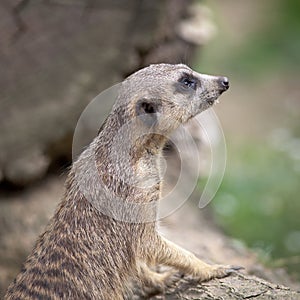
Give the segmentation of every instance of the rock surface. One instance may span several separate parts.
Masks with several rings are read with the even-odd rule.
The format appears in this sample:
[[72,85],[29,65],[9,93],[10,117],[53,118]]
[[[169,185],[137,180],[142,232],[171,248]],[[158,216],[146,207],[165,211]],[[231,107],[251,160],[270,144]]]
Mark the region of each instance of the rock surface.
[[186,16],[187,7],[191,1],[178,0],[128,1],[83,1],[47,0],[33,1],[24,0],[14,1],[5,0],[0,2],[0,33],[1,37],[0,52],[0,63],[1,67],[0,86],[0,178],[16,185],[25,186],[43,176],[51,163],[62,158],[70,160],[72,135],[77,120],[85,106],[100,92],[115,83],[122,81],[125,76],[146,64],[158,62],[183,62],[190,56],[193,46],[182,40],[176,33],[176,24],[180,23]]

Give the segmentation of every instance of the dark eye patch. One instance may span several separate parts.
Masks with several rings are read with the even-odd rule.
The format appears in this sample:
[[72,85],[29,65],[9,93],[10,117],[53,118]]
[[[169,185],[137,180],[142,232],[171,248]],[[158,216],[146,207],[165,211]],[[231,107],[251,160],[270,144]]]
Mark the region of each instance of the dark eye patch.
[[191,89],[196,90],[199,84],[199,80],[195,77],[189,74],[185,73],[180,78],[178,81],[183,87],[187,89]]

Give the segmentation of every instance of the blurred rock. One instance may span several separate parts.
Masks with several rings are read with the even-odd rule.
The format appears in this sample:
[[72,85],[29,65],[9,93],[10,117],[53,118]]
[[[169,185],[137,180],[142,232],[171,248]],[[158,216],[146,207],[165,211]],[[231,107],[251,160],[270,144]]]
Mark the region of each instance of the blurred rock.
[[185,20],[183,20],[178,24],[176,29],[178,33],[182,38],[184,40],[190,43],[198,45],[203,45],[210,41],[217,33],[217,29],[216,25],[212,20],[212,13],[209,8],[201,3],[196,2],[189,7],[189,13],[191,17]]
[[45,174],[47,170],[50,163],[50,159],[42,153],[37,152],[40,149],[33,149],[33,151],[29,153],[23,153],[22,157],[17,157],[11,161],[7,170],[5,170],[6,179],[9,181],[21,186],[24,186],[31,182],[31,181],[39,179],[41,176]]
[[82,0],[72,1],[59,0],[39,1],[11,1],[5,0],[0,3],[0,33],[1,37],[0,52],[1,73],[0,78],[0,166],[0,178],[18,185],[26,185],[44,175],[51,163],[61,157],[71,158],[71,143],[62,143],[70,140],[78,118],[85,106],[100,92],[114,83],[121,81],[124,76],[147,64],[155,62],[187,62],[194,47],[191,43],[184,42],[175,31],[176,24],[187,16],[187,8],[191,1],[180,0],[126,1],[86,1]]

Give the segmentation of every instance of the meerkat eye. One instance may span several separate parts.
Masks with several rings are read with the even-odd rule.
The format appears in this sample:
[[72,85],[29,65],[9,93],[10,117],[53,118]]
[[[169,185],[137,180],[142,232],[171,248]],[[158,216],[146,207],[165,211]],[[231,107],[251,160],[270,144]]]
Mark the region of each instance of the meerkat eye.
[[192,81],[194,80],[184,79],[182,83],[188,87],[191,88],[195,89],[196,87],[196,82]]
[[190,88],[194,90],[196,90],[198,82],[199,81],[195,78],[187,75],[185,75],[179,79],[179,82],[186,88]]

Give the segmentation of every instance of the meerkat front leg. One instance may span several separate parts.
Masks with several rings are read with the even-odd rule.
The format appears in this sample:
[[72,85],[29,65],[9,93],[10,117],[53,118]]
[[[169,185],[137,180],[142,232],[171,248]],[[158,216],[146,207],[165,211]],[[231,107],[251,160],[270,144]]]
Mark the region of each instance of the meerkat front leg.
[[236,266],[210,265],[204,262],[199,259],[192,253],[169,241],[164,238],[159,236],[158,241],[158,246],[155,252],[156,263],[171,266],[185,273],[185,274],[189,274],[200,281],[206,281],[215,278],[222,278],[229,275],[235,271],[242,269],[242,267]]

